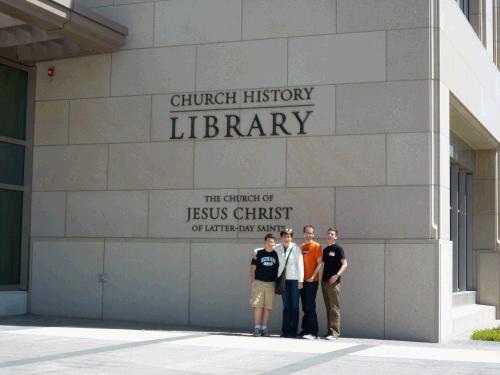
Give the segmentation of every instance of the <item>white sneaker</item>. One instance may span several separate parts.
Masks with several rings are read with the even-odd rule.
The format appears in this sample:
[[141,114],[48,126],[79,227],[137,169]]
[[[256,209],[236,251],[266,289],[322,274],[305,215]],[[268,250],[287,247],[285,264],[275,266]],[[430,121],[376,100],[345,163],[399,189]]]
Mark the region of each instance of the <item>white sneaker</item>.
[[325,337],[325,339],[330,341],[334,341],[338,339],[338,337],[333,335],[329,335]]
[[315,340],[316,338],[317,337],[311,334],[307,334],[302,336],[304,337],[302,338],[309,340]]

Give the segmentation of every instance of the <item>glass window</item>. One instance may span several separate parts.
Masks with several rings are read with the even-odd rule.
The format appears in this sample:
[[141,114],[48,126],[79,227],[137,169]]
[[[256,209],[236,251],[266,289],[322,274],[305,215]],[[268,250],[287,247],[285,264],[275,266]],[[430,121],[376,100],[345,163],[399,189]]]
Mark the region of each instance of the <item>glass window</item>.
[[28,74],[24,71],[16,69],[0,64],[0,136],[15,138],[25,140],[25,134],[26,108],[27,102],[27,88]]
[[469,0],[456,0],[460,8],[463,12],[468,20],[469,18]]
[[26,151],[29,145],[26,141],[26,131],[28,84],[28,72],[8,66],[0,64],[0,135],[1,139],[0,144],[0,290],[20,287],[27,288],[27,242],[23,235],[23,200],[26,201],[25,190],[25,165]]
[[0,285],[12,285],[19,284],[20,280],[21,239],[22,219],[23,193],[18,191],[0,190]]
[[8,143],[0,142],[0,183],[15,185],[23,185],[24,179],[24,147],[19,145]]

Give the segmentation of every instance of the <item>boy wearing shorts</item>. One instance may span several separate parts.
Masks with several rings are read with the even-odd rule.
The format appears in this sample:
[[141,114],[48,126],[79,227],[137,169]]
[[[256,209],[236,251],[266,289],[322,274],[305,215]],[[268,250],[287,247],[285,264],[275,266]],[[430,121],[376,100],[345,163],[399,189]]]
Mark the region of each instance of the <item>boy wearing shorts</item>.
[[267,325],[270,312],[275,296],[275,282],[277,277],[279,266],[278,254],[274,250],[275,242],[275,238],[273,234],[266,234],[264,248],[256,249],[252,251],[252,257],[250,269],[250,274],[251,296],[250,303],[253,307],[255,324],[253,336],[269,336],[269,331]]

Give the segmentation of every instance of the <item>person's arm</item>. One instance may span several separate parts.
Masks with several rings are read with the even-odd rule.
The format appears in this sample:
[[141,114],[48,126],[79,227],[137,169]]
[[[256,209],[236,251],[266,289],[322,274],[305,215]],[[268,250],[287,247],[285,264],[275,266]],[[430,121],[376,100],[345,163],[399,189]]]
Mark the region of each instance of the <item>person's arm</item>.
[[341,261],[342,265],[339,271],[334,275],[330,278],[329,282],[332,284],[336,282],[339,278],[345,271],[347,269],[348,265],[346,258],[343,258]]
[[297,245],[296,250],[297,248],[298,260],[298,289],[302,289],[303,285],[304,277],[304,266],[302,253],[299,247]]
[[323,263],[322,258],[322,256],[321,256],[317,258],[317,265],[315,269],[312,274],[311,278],[306,281],[314,281],[315,276],[318,275],[321,269]]
[[255,280],[255,273],[256,269],[257,261],[256,251],[254,249],[252,252],[251,264],[250,266],[249,281],[251,285]]
[[273,278],[275,280],[277,280],[279,269],[280,262],[279,261],[279,257],[276,253],[276,262],[274,267]]
[[255,280],[255,274],[256,266],[252,264],[250,267],[250,270],[249,281],[251,285]]

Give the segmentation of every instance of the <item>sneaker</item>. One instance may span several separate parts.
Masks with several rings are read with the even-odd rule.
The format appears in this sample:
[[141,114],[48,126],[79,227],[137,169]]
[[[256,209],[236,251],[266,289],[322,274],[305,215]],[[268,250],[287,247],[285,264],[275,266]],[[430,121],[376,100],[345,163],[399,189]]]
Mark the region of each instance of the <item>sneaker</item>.
[[325,339],[330,341],[334,341],[338,339],[338,337],[333,335],[329,335],[325,337]]
[[261,333],[263,337],[269,337],[270,335],[269,330],[266,328],[262,330]]
[[253,334],[254,337],[258,337],[261,336],[261,332],[260,328],[255,328]]
[[311,334],[307,334],[302,336],[304,338],[302,339],[311,340],[315,340],[317,337]]

